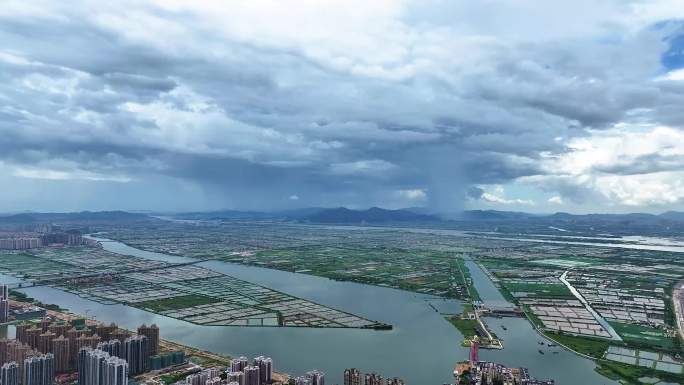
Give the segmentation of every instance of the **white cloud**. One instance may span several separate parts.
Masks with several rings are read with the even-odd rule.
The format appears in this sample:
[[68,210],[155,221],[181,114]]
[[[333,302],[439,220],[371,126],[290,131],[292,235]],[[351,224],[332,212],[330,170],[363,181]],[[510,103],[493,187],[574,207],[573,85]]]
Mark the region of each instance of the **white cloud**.
[[558,196],[554,196],[548,199],[549,204],[550,203],[555,204],[559,204],[559,205],[564,203],[562,197]]
[[674,70],[669,72],[663,76],[657,79],[657,80],[662,81],[680,81],[684,80],[684,69],[677,69],[679,70]]
[[425,202],[427,199],[427,195],[424,189],[406,189],[404,190],[400,190],[396,191],[396,195],[401,198],[414,202]]
[[[474,202],[480,201],[485,203],[497,205],[513,205],[534,206],[535,202],[528,199],[520,199],[516,198],[512,199],[506,197],[505,188],[501,185],[491,185],[487,186],[481,186],[477,187],[479,196],[470,196],[467,198]],[[479,195],[480,191],[482,195]]]
[[570,140],[567,144],[568,152],[550,158],[546,165],[548,171],[554,174],[582,175],[596,171],[607,171],[622,167],[637,167],[643,158],[651,157],[657,163],[651,166],[660,166],[665,167],[672,162],[683,162],[678,158],[684,156],[684,132],[675,128],[660,126],[654,127],[649,125],[643,126],[624,125],[618,124],[613,129],[602,131],[591,131],[590,136]]
[[396,169],[398,167],[391,163],[381,159],[374,159],[370,160],[361,160],[353,162],[341,163],[333,163],[330,167],[332,173],[339,175],[346,175],[353,176],[351,175],[364,176],[389,176],[388,174]]
[[247,124],[229,117],[226,111],[217,105],[213,99],[196,93],[185,87],[179,87],[162,96],[162,100],[146,104],[128,102],[122,105],[120,109],[134,114],[140,120],[153,122],[155,126],[150,128],[148,124],[130,128],[137,140],[151,147],[160,148],[183,153],[240,158],[259,163],[272,164],[278,163],[282,165],[291,162],[298,165],[321,159],[326,151],[342,147],[342,143],[335,141],[327,142],[277,130],[272,128]]
[[133,179],[127,176],[119,175],[110,175],[83,170],[78,169],[66,170],[59,170],[44,168],[22,166],[20,167],[15,167],[12,173],[13,176],[24,178],[52,180],[63,180],[67,181],[72,180],[103,181],[126,183],[133,181]]
[[[489,0],[485,3],[441,0],[261,0],[243,1],[123,0],[114,4],[91,0],[70,2],[6,0],[0,10],[0,159],[20,164],[13,174],[21,178],[104,180],[159,174],[193,181],[223,197],[236,190],[255,201],[264,191],[281,204],[294,190],[308,199],[333,200],[361,205],[385,198],[428,202],[441,209],[458,207],[470,182],[494,187],[475,195],[481,203],[493,205],[534,205],[524,194],[509,198],[501,186],[522,175],[567,203],[580,191],[616,204],[666,204],[679,201],[683,152],[684,96],[680,88],[684,70],[675,70],[654,81],[654,74],[662,73],[669,29],[653,23],[684,16],[681,0],[584,0],[553,2],[546,0]],[[112,152],[126,159],[109,166],[101,155]],[[70,166],[54,164],[61,157],[74,161]],[[333,197],[332,185],[346,190]],[[622,120],[628,126],[604,129]],[[273,180],[279,188],[263,188]],[[427,190],[402,188],[427,185]]]
[[669,172],[661,172],[644,174],[628,175],[613,175],[597,176],[593,181],[593,187],[602,194],[614,202],[629,206],[649,206],[666,205],[679,203],[684,201],[684,171],[673,171]]
[[671,127],[661,126],[619,124],[608,131],[592,131],[589,137],[572,139],[567,144],[567,152],[554,155],[547,154],[542,165],[547,174],[530,177],[520,178],[520,182],[526,182],[560,192],[572,200],[582,204],[583,198],[578,198],[577,194],[594,194],[603,198],[607,204],[633,206],[642,206],[675,204],[684,201],[684,139],[684,132]]
[[298,195],[291,195],[289,198],[289,200],[296,201],[300,199]]
[[495,204],[510,205],[526,205],[531,206],[536,204],[532,200],[518,199],[510,199],[487,192],[482,195],[481,199],[487,202]]

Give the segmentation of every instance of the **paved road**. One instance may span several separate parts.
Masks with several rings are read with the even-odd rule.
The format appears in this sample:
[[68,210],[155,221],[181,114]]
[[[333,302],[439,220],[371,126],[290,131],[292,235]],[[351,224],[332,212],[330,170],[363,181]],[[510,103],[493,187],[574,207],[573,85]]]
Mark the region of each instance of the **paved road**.
[[676,285],[673,291],[673,301],[675,313],[678,329],[680,335],[684,340],[684,312],[682,300],[684,300],[684,280]]
[[610,333],[613,340],[622,341],[621,337],[617,333],[604,318],[593,309],[585,298],[581,294],[577,289],[572,286],[566,278],[569,271],[565,271],[560,277],[560,281],[566,285],[571,292],[585,307],[594,317],[598,322],[602,326]]

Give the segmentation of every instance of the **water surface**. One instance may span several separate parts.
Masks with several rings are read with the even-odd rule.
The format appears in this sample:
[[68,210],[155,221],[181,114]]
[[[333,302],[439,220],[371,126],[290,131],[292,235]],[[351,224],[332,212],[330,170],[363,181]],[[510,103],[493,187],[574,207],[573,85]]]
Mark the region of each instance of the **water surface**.
[[[398,376],[413,385],[437,385],[453,382],[452,372],[455,363],[468,358],[468,350],[460,346],[462,337],[429,302],[436,300],[432,297],[388,288],[345,282],[339,282],[319,277],[216,261],[205,261],[201,266],[364,317],[392,324],[394,328],[390,331],[347,329],[280,328],[272,327],[229,327],[196,325],[122,305],[103,305],[54,288],[42,287],[22,289],[26,293],[44,302],[57,303],[78,313],[89,315],[106,322],[114,322],[132,329],[143,323],[159,325],[162,337],[204,349],[232,355],[245,355],[252,357],[263,354],[273,357],[276,369],[296,375],[315,368],[325,371],[328,384],[341,383],[344,368],[355,367],[367,372],[374,371],[386,376]],[[501,351],[482,351],[481,358],[515,366],[529,367],[533,376],[555,378],[558,385],[585,384],[589,385],[616,384],[594,373],[594,362],[565,351],[540,355],[537,341],[541,339],[526,320],[519,318],[487,319],[507,347]],[[486,303],[505,301],[488,277],[471,261],[469,267],[476,286]],[[107,250],[150,259],[178,262],[177,257],[143,251],[115,242],[103,242],[103,247]],[[457,301],[436,299],[440,309],[450,313],[459,313],[462,305]]]

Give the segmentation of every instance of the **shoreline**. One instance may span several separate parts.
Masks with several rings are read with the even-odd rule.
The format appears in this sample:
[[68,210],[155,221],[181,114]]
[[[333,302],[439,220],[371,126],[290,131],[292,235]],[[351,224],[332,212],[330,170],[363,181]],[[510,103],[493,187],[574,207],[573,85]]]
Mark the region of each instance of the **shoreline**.
[[[177,351],[183,351],[186,358],[191,357],[199,357],[210,362],[219,363],[223,366],[229,366],[231,358],[233,357],[201,349],[195,347],[183,344],[172,340],[160,338],[159,340],[160,352]],[[106,325],[105,322],[86,317],[66,310],[61,311],[47,310],[46,315],[59,320],[68,321],[75,319],[85,319],[86,326],[99,325]],[[286,373],[274,371],[273,376],[276,384],[281,383],[286,383],[292,376]],[[136,332],[117,325],[117,328],[135,334]],[[15,301],[15,303],[22,304],[32,305],[31,303]],[[153,377],[161,376],[161,373],[154,373]],[[23,321],[15,321],[9,324],[21,322]],[[149,375],[151,371],[142,375]]]

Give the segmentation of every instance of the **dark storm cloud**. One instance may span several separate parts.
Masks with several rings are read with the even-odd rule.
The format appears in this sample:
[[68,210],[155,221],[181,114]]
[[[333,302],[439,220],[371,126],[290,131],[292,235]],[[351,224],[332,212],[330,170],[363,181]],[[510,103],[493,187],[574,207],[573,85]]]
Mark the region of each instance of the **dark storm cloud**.
[[468,197],[476,200],[480,199],[483,195],[485,191],[483,189],[476,186],[470,186],[467,191],[467,195]]
[[[74,172],[75,177],[144,180],[151,174],[196,183],[213,196],[212,201],[232,207],[271,208],[288,205],[287,196],[306,197],[306,204],[379,204],[394,192],[418,189],[428,193],[428,204],[441,211],[460,207],[465,197],[477,198],[474,184],[505,184],[518,178],[551,173],[540,165],[543,153],[563,153],[565,140],[587,135],[587,128],[602,129],[632,118],[681,127],[684,85],[652,81],[662,72],[661,55],[677,56],[677,40],[672,28],[647,28],[623,38],[602,40],[591,37],[517,41],[500,36],[484,39],[477,35],[462,37],[437,22],[433,31],[422,17],[421,26],[404,25],[406,40],[392,38],[376,53],[360,38],[362,53],[313,40],[300,42],[295,38],[228,31],[193,12],[132,3],[130,13],[89,3],[84,8],[51,6],[47,14],[25,15],[0,14],[0,160],[17,173],[53,171]],[[638,163],[644,173],[673,163],[666,158]],[[620,173],[634,165],[616,165],[596,171]],[[569,189],[559,178],[557,189]],[[412,34],[424,34],[413,43]],[[340,36],[340,47],[349,42]]]
[[618,163],[602,167],[597,167],[596,170],[600,172],[614,174],[625,175],[646,174],[656,172],[684,170],[684,155],[646,154],[648,155],[641,156],[631,159],[626,159]]

